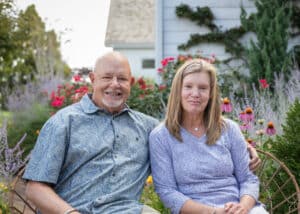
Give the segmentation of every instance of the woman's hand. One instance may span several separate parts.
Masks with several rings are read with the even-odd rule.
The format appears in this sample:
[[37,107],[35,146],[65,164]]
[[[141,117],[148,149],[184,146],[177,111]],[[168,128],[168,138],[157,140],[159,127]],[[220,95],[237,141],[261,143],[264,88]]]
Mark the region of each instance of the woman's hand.
[[239,203],[230,202],[225,204],[225,213],[228,214],[248,214],[249,211],[243,204]]

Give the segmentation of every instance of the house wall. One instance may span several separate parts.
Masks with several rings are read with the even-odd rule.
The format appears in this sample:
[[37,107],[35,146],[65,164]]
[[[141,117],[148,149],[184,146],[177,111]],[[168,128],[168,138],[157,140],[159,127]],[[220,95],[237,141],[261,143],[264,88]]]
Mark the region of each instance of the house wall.
[[[179,0],[166,0],[162,1],[158,0],[155,2],[163,8],[157,16],[157,30],[158,34],[156,44],[159,50],[160,46],[162,52],[161,57],[176,56],[179,54],[185,54],[189,53],[192,54],[200,52],[204,56],[208,56],[215,54],[220,59],[225,59],[231,56],[227,53],[226,53],[222,44],[214,43],[202,44],[192,48],[187,51],[179,51],[177,47],[181,44],[187,42],[191,34],[195,33],[204,34],[211,32],[207,27],[198,25],[188,19],[178,18],[175,13],[176,7],[183,3],[188,5],[194,9],[198,6],[203,7],[208,6],[211,10],[215,17],[215,24],[225,30],[242,25],[240,24],[241,3],[247,12],[248,13],[256,12],[256,9],[253,1],[245,0],[240,1],[234,0],[224,0],[220,1],[210,0],[187,0],[183,1]],[[247,41],[248,39],[243,38],[243,41]]]
[[159,77],[155,68],[149,69],[142,68],[142,63],[143,59],[154,59],[155,61],[155,52],[154,48],[119,48],[115,47],[114,50],[120,52],[125,55],[128,59],[131,67],[132,75],[136,78],[138,78],[142,76],[148,78],[150,78],[156,81],[158,81]]
[[[200,26],[188,19],[182,18],[178,18],[175,12],[176,11],[176,7],[183,3],[188,5],[194,9],[197,7],[203,7],[208,6],[211,10],[215,18],[213,22],[223,30],[229,29],[233,27],[237,27],[241,25],[240,20],[241,6],[242,4],[248,15],[257,11],[253,0],[221,0],[223,1],[210,0],[156,0],[156,39],[155,43],[156,53],[156,66],[158,67],[162,66],[159,63],[161,59],[170,56],[175,57],[181,54],[192,54],[199,53],[203,56],[209,57],[213,54],[219,59],[223,60],[229,58],[230,54],[225,51],[224,45],[217,43],[209,43],[203,44],[193,47],[186,51],[178,51],[178,45],[185,43],[189,40],[191,34],[199,33],[200,34],[205,34],[211,32],[206,26]],[[251,39],[256,40],[255,34],[251,33],[248,33],[239,40],[243,45],[248,46]],[[288,50],[297,44],[299,45],[300,41],[300,36],[299,36],[289,41]],[[243,62],[240,60],[235,60],[230,62],[230,66],[243,66]],[[226,67],[221,66],[222,70],[226,72]],[[247,68],[242,70],[247,73]]]

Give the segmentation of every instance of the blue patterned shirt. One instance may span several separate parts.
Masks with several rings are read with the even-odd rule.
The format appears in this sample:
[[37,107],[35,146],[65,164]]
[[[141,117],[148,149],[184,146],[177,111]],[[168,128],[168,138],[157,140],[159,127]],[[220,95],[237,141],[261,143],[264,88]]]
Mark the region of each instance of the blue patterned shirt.
[[258,179],[249,169],[249,156],[244,138],[237,124],[230,120],[226,120],[227,127],[223,131],[221,136],[214,145],[206,145],[206,135],[201,136],[200,138],[196,137],[183,128],[181,128],[181,135],[184,142],[180,142],[171,135],[163,123],[153,130],[150,135],[150,152],[152,173],[156,190],[167,207],[171,208],[172,213],[179,213],[181,208],[186,201],[190,199],[210,206],[223,207],[226,202],[239,202],[240,197],[244,195],[249,195],[257,200],[259,191],[259,183]]
[[30,160],[23,177],[25,179],[49,183],[58,195],[82,213],[120,213],[133,214],[141,212],[142,206],[139,201],[144,182],[150,172],[149,168],[148,137],[152,129],[158,124],[157,120],[151,117],[127,108],[115,115],[97,107],[92,101],[88,95],[85,95],[80,102],[67,107],[59,111],[46,122],[41,131]]

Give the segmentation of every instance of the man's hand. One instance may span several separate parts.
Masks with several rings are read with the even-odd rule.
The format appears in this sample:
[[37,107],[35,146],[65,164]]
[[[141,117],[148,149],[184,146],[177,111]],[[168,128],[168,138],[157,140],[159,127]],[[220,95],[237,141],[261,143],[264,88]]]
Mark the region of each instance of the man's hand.
[[261,161],[256,150],[252,146],[248,144],[247,147],[248,150],[250,154],[250,160],[249,167],[251,171],[256,171],[260,165],[261,163]]

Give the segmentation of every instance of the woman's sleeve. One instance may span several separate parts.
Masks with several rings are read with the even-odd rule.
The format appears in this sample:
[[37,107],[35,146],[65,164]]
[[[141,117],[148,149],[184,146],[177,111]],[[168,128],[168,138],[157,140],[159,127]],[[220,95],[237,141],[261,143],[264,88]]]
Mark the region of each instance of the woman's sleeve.
[[239,183],[240,189],[240,198],[244,195],[249,195],[253,197],[256,201],[258,200],[259,192],[259,181],[256,175],[255,175],[250,171],[249,166],[249,161],[250,159],[245,139],[238,125],[235,123],[231,121],[229,127],[229,136],[231,153],[232,159],[234,166],[234,173]]
[[172,152],[168,142],[164,140],[162,134],[154,130],[150,135],[150,152],[151,166],[152,174],[155,186],[155,189],[158,194],[163,202],[165,206],[171,209],[172,213],[179,213],[184,203],[190,198],[179,192],[178,189],[174,173],[172,162]]

